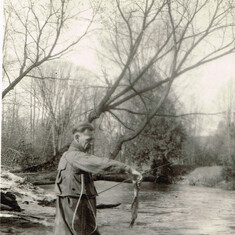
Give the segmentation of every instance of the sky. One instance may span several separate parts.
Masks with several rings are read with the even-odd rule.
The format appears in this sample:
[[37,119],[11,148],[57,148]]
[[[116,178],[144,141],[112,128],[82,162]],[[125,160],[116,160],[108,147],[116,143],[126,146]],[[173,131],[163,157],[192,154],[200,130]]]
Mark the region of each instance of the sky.
[[219,107],[216,107],[212,105],[216,98],[220,89],[224,86],[229,79],[235,79],[235,55],[229,55],[219,59],[215,61],[211,62],[184,75],[180,78],[178,82],[182,82],[182,80],[187,79],[189,80],[189,84],[185,91],[185,94],[182,95],[182,100],[186,100],[188,96],[193,95],[197,98],[199,103],[203,103],[207,109],[211,112],[220,111],[215,109]]
[[[179,78],[178,82],[175,82],[179,84],[179,89],[176,84],[176,90],[180,97],[180,101],[184,104],[185,112],[192,112],[215,113],[224,112],[226,108],[219,99],[220,99],[220,94],[223,92],[224,88],[231,78],[235,80],[235,55],[232,54],[209,63],[186,74]],[[223,119],[223,115],[215,115],[213,116],[201,116],[202,120],[202,125],[199,135],[213,135],[217,128],[219,122]],[[188,82],[184,90],[180,89],[180,86],[181,81],[186,79]]]

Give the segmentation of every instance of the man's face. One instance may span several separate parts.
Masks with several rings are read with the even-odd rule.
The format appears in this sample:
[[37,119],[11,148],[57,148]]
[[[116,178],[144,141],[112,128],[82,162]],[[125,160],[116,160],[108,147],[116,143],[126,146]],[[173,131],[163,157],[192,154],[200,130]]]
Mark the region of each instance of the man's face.
[[85,129],[84,131],[79,133],[79,137],[78,141],[80,146],[85,150],[89,150],[91,146],[91,144],[93,140],[94,136],[93,131],[89,129]]

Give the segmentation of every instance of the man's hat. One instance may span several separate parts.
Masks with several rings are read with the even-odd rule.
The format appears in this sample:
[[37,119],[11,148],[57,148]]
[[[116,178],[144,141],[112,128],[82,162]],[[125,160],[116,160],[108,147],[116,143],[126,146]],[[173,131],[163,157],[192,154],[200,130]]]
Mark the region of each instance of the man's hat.
[[75,134],[77,132],[82,132],[86,129],[88,129],[92,131],[94,130],[94,128],[92,124],[88,122],[83,122],[79,123],[75,128],[74,127],[72,133]]

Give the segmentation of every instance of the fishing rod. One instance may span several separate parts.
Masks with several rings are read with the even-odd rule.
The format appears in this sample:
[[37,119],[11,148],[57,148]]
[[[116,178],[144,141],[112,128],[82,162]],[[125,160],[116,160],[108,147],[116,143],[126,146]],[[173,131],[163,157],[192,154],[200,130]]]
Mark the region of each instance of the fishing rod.
[[[132,179],[132,177],[128,177],[130,178],[123,180],[123,181],[112,186],[106,189],[99,192],[98,194],[100,194],[109,190],[113,188],[118,186],[119,185]],[[172,164],[173,163],[168,162],[170,163],[164,164],[162,165],[149,170],[144,171],[142,174],[143,175],[154,170],[159,168],[162,167]]]

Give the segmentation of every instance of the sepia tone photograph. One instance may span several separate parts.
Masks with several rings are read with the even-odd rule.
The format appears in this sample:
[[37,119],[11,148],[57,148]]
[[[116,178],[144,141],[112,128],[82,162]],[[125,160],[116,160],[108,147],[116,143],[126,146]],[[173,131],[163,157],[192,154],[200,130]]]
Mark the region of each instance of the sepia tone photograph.
[[235,235],[235,4],[232,0],[2,0],[1,5],[1,63],[1,123],[0,234],[5,235],[192,235]]

